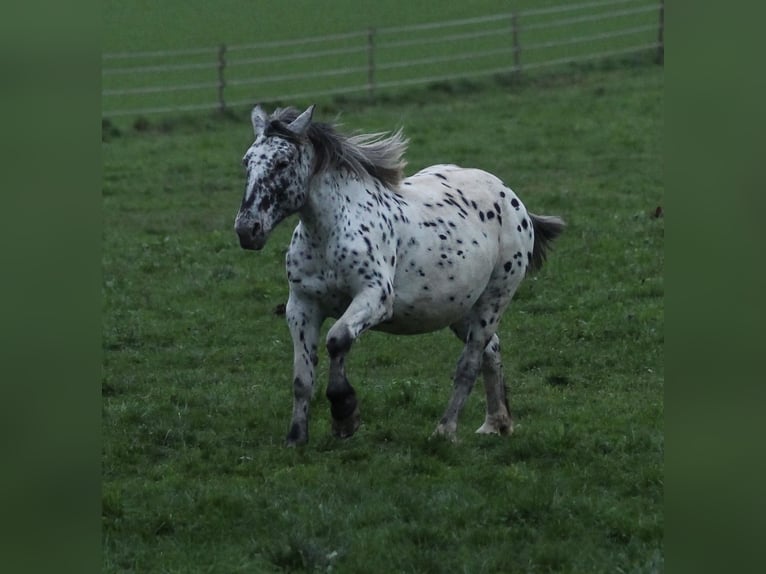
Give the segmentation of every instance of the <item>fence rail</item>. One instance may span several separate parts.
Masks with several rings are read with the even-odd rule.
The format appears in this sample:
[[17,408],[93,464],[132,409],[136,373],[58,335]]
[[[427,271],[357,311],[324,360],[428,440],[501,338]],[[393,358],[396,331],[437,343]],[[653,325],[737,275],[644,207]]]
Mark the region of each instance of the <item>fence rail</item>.
[[365,92],[372,96],[383,90],[444,81],[506,73],[522,73],[533,69],[654,51],[657,63],[664,63],[664,0],[603,0],[454,20],[381,28],[306,38],[200,48],[158,51],[106,53],[102,55],[102,115],[106,117],[234,108],[261,102],[292,100]]

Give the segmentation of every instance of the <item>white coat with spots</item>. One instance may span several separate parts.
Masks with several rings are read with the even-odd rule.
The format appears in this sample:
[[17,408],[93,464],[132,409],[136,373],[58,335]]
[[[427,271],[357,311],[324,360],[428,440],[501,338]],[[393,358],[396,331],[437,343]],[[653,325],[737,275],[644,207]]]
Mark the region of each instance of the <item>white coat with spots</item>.
[[483,375],[486,392],[486,418],[477,433],[509,434],[513,426],[502,369],[497,328],[502,315],[526,273],[542,266],[550,242],[565,228],[559,217],[532,215],[510,188],[489,172],[450,165],[433,165],[403,180],[405,141],[400,133],[345,136],[331,125],[312,121],[313,106],[299,115],[295,109],[279,109],[269,116],[258,106],[251,115],[256,139],[243,158],[248,180],[235,226],[242,248],[260,250],[272,229],[287,216],[297,212],[300,218],[285,259],[290,292],[285,312],[294,346],[293,409],[287,440],[288,445],[304,444],[308,439],[309,406],[314,387],[320,325],[329,317],[338,318],[328,333],[326,343],[331,363],[326,395],[330,401],[334,435],[348,438],[359,428],[360,418],[356,393],[346,377],[344,362],[354,340],[369,328],[403,335],[449,328],[465,343],[454,376],[453,394],[434,434],[454,439],[461,410],[479,373]]

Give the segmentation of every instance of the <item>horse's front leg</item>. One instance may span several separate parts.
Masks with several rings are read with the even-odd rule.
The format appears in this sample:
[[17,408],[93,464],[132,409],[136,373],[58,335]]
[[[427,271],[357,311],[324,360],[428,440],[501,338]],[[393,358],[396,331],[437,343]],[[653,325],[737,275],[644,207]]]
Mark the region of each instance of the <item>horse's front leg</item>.
[[346,311],[328,332],[327,347],[330,357],[330,372],[326,395],[331,404],[332,426],[333,433],[340,438],[346,438],[352,436],[360,426],[360,415],[355,390],[346,377],[345,368],[345,359],[355,339],[368,329],[391,317],[393,310],[393,296],[390,282],[386,282],[382,288],[368,288],[357,295],[352,301]]
[[318,306],[314,303],[303,299],[291,292],[286,308],[286,316],[294,347],[293,396],[293,407],[290,427],[286,440],[287,446],[294,446],[304,444],[308,441],[308,429],[310,402],[312,397],[315,381],[315,369],[318,361],[317,346],[321,324],[324,318]]

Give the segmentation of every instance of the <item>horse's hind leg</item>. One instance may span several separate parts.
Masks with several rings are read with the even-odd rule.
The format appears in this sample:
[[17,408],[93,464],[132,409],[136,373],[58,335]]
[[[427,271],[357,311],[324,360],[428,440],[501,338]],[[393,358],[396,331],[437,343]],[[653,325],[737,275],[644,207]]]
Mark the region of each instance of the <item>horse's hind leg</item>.
[[453,393],[446,410],[433,435],[442,436],[454,441],[456,436],[458,418],[477,378],[481,365],[483,344],[480,339],[474,338],[474,334],[469,330],[465,339],[465,345],[458,362],[454,377]]
[[457,419],[481,369],[483,373],[487,395],[487,417],[479,432],[500,432],[504,434],[510,432],[511,424],[508,410],[499,351],[499,339],[495,333],[503,313],[509,304],[518,285],[518,281],[509,284],[503,266],[500,271],[492,277],[485,292],[479,298],[465,318],[451,326],[452,330],[466,343],[458,363],[454,379],[453,394],[446,411],[439,423],[434,434],[446,436],[454,440],[457,427]]
[[507,435],[513,431],[513,424],[507,394],[507,389],[503,374],[499,337],[495,334],[485,348],[482,361],[482,373],[486,394],[486,414],[484,423],[475,432],[482,434],[496,434]]
[[[510,434],[513,429],[513,425],[507,398],[507,390],[503,376],[499,337],[495,333],[484,348],[481,360],[481,371],[484,383],[486,398],[486,415],[484,423],[476,432],[483,434]],[[466,322],[453,324],[451,328],[458,338],[465,343],[468,335],[468,327]]]

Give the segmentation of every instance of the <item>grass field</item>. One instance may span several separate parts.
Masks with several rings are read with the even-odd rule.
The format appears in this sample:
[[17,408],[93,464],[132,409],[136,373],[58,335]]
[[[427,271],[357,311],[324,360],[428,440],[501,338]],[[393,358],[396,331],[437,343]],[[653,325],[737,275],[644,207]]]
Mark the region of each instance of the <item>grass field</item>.
[[499,330],[517,429],[510,439],[473,435],[483,418],[482,386],[477,385],[462,416],[458,445],[428,440],[449,398],[452,371],[461,346],[448,332],[407,338],[368,332],[354,347],[347,367],[360,399],[364,426],[350,441],[330,437],[328,405],[322,394],[328,367],[323,355],[308,447],[283,449],[291,406],[291,346],[285,322],[275,311],[288,295],[282,260],[294,220],[283,223],[260,253],[242,252],[232,228],[244,185],[239,161],[252,136],[248,116],[184,118],[106,133],[103,149],[104,246],[103,251],[103,569],[108,572],[652,572],[664,569],[663,532],[663,272],[664,218],[655,216],[663,201],[663,69],[649,65],[572,70],[519,85],[493,81],[427,87],[371,106],[352,99],[317,109],[318,117],[331,120],[338,111],[349,130],[378,131],[403,126],[410,139],[408,174],[433,163],[450,162],[483,168],[502,177],[534,213],[561,214],[570,225],[541,273],[523,283]]

